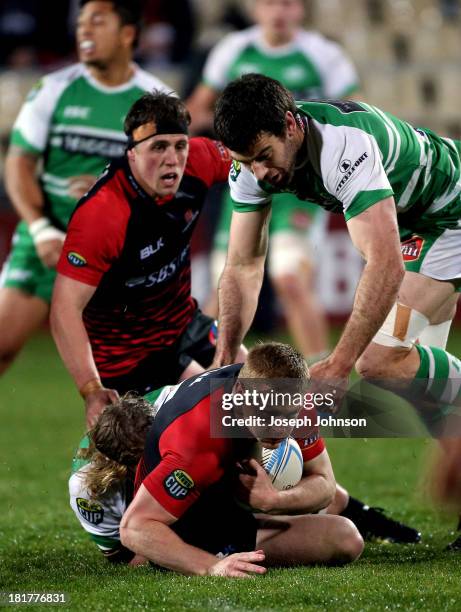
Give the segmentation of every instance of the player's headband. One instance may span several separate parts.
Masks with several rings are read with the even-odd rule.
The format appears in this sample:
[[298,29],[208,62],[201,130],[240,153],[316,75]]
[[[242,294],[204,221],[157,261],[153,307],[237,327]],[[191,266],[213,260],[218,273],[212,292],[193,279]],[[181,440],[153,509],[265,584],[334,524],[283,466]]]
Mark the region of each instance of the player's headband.
[[133,139],[132,135],[128,136],[127,150],[129,150],[141,143],[155,136],[163,134],[183,134],[188,135],[188,125],[186,121],[176,120],[163,120],[155,123],[156,127],[156,131],[138,140]]

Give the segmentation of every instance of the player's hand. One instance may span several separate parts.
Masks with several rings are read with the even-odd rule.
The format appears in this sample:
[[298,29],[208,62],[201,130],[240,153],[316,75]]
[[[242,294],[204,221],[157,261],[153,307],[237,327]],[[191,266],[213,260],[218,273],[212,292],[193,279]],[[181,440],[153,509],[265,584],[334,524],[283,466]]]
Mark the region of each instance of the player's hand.
[[256,460],[252,458],[245,465],[248,473],[243,473],[239,474],[239,483],[236,493],[238,500],[246,504],[255,510],[265,513],[269,513],[275,508],[279,493],[272,484],[271,480],[264,469]]
[[62,238],[58,237],[48,240],[44,240],[36,243],[35,245],[37,253],[43,265],[49,268],[55,268],[58,262],[62,250],[65,234],[62,232]]
[[329,357],[311,365],[309,368],[310,377],[311,381],[310,386],[310,392],[315,393],[319,393],[325,396],[327,393],[332,395],[334,399],[334,405],[329,408],[322,407],[322,411],[328,411],[334,414],[339,410],[341,402],[348,388],[349,376],[349,372],[337,367],[335,363]]
[[85,175],[72,176],[69,180],[69,184],[68,191],[69,195],[77,200],[81,198],[86,194],[96,181],[97,177],[92,175]]
[[268,569],[258,564],[264,561],[265,555],[261,549],[256,551],[236,553],[222,559],[209,568],[208,575],[213,576],[218,576],[238,578],[250,578],[254,574],[265,574]]
[[113,389],[102,388],[88,394],[85,399],[86,415],[86,425],[88,430],[92,429],[95,425],[99,416],[106,406],[114,403],[119,400],[119,395],[117,391]]

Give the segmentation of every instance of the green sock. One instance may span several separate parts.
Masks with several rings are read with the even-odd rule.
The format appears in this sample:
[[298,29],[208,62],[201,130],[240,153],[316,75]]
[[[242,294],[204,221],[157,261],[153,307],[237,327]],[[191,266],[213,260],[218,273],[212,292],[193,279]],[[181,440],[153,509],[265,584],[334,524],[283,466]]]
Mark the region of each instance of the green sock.
[[427,379],[427,386],[426,390],[429,395],[437,401],[441,401],[451,403],[455,401],[459,394],[461,385],[461,361],[456,357],[441,348],[421,345],[415,345],[421,358],[420,366],[415,377],[417,379]]
[[[415,389],[418,395],[423,392],[423,399],[429,403],[423,410],[418,410],[421,416],[428,426],[432,426],[438,423],[445,417],[451,413],[459,406],[461,395],[461,361],[455,356],[440,348],[422,345],[415,345],[420,356],[420,366],[415,376],[417,380],[425,379],[427,383],[424,390],[416,383]],[[416,400],[415,405],[420,403]]]

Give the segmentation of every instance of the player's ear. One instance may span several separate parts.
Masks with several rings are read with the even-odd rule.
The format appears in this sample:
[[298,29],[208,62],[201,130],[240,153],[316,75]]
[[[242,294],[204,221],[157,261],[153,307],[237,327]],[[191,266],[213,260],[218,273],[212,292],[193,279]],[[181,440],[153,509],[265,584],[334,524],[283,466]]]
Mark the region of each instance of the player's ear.
[[135,158],[135,155],[134,148],[131,148],[126,152],[128,160],[133,162]]
[[295,133],[297,128],[297,123],[295,118],[292,112],[287,110],[285,118],[286,122],[286,134],[288,137],[292,137]]
[[129,24],[124,24],[121,29],[121,37],[124,47],[129,48],[134,48],[137,35],[137,29],[135,25]]

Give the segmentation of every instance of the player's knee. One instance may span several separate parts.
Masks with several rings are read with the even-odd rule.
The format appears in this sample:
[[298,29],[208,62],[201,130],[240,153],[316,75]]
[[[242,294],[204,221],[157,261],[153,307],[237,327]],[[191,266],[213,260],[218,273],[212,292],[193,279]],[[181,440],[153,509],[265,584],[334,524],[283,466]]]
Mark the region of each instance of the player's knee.
[[355,365],[356,370],[359,375],[364,378],[374,378],[378,377],[378,374],[385,365],[386,364],[379,363],[379,361],[373,353],[373,351],[366,349],[364,353],[360,356]]
[[338,517],[338,522],[335,534],[335,544],[332,562],[341,564],[353,562],[359,558],[363,551],[364,547],[364,541],[362,537],[353,522],[344,517]]
[[387,347],[383,349],[372,342],[357,361],[355,365],[357,371],[360,376],[367,379],[391,378],[398,375],[399,365],[409,352],[406,348],[392,347],[394,348]]
[[294,304],[299,303],[303,295],[306,291],[298,275],[290,273],[287,273],[270,278],[279,297],[283,303],[292,303]]

